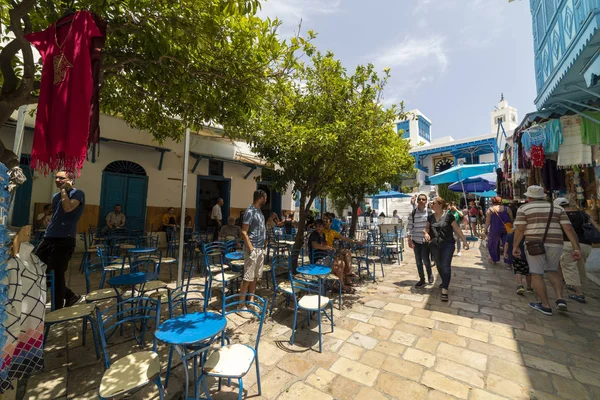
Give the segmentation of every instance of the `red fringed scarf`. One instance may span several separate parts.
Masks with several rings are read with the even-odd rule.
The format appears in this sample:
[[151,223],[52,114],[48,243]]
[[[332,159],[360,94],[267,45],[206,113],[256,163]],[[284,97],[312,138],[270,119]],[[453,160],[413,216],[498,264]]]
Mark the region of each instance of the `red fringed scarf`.
[[103,37],[90,12],[80,11],[71,16],[61,20],[59,26],[55,22],[45,30],[27,35],[26,39],[34,45],[42,57],[42,76],[30,166],[45,174],[55,170],[68,170],[79,174],[86,157],[90,127],[90,108],[93,90],[93,82],[91,61],[92,43],[94,37]]

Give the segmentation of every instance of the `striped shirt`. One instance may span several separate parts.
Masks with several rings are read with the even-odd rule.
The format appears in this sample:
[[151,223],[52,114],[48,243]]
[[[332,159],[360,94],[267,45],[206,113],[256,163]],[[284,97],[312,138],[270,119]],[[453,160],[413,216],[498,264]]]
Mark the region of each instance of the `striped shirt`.
[[[408,219],[407,235],[411,237],[414,242],[422,244],[424,241],[424,231],[427,225],[427,221],[428,217],[431,213],[426,207],[422,212],[416,207],[415,210],[409,214]],[[413,212],[414,214],[414,224],[413,221]]]
[[[549,217],[551,204],[543,200],[534,200],[519,208],[514,222],[514,226],[525,225],[525,240],[543,240],[543,237]],[[553,214],[546,238],[545,245],[552,247],[562,247],[564,242],[563,237],[563,231],[561,225],[572,225],[566,212],[559,206],[554,206]]]

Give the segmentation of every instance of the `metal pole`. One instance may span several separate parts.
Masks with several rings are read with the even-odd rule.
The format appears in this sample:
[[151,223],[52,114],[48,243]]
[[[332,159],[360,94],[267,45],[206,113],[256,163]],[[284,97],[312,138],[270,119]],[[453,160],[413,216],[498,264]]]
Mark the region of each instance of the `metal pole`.
[[189,163],[190,145],[190,139],[191,133],[188,127],[185,132],[184,151],[184,161],[182,177],[181,207],[180,227],[179,238],[178,266],[177,275],[177,285],[183,285],[183,275],[184,253],[185,226],[186,206],[187,187]]

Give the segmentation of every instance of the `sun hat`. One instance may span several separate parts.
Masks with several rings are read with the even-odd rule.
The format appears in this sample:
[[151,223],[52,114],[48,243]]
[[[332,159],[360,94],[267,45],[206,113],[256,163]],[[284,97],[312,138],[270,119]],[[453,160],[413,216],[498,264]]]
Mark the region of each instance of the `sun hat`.
[[534,185],[530,186],[529,186],[527,190],[524,194],[525,197],[537,199],[545,199],[546,195],[544,192],[544,188],[540,186]]
[[569,201],[565,198],[562,197],[555,199],[554,202],[553,202],[555,206],[560,206],[569,205]]

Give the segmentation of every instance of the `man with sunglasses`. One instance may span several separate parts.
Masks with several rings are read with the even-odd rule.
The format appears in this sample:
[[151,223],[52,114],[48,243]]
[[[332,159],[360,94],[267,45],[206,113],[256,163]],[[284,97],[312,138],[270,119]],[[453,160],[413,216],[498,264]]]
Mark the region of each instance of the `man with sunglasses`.
[[419,276],[419,280],[414,287],[421,287],[426,284],[423,266],[424,264],[427,271],[428,281],[431,284],[434,280],[432,272],[432,267],[431,263],[429,246],[424,237],[424,231],[427,225],[428,216],[433,212],[427,207],[428,197],[424,194],[417,195],[417,206],[412,212],[408,219],[407,236],[408,244],[414,251]]
[[65,171],[61,171],[55,174],[55,183],[59,191],[52,198],[53,213],[43,239],[36,252],[41,261],[48,265],[48,270],[53,270],[55,274],[55,309],[60,309],[64,307],[69,307],[77,303],[82,298],[66,286],[65,274],[76,245],[77,229],[77,224],[84,210],[85,198],[84,192],[74,187],[75,174]]

